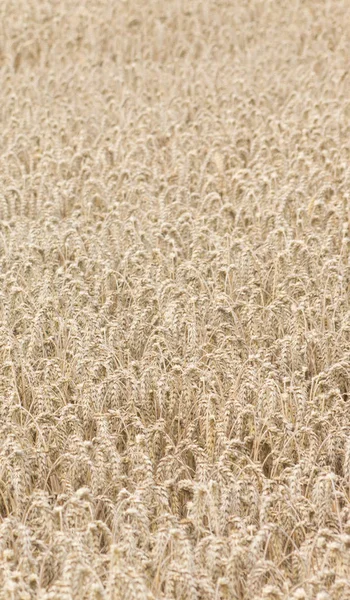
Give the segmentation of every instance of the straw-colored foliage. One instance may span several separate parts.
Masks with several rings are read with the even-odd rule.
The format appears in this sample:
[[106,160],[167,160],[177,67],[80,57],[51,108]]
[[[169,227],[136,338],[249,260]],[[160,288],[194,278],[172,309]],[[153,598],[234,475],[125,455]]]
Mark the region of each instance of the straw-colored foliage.
[[0,11],[0,600],[350,600],[350,75],[350,3],[346,0],[1,0]]

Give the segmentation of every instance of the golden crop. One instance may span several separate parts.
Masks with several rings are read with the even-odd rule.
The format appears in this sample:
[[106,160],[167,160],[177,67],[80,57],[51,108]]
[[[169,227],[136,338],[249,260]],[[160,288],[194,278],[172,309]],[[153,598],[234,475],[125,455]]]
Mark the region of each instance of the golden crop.
[[1,0],[0,13],[0,600],[350,600],[350,73],[350,2],[341,0]]

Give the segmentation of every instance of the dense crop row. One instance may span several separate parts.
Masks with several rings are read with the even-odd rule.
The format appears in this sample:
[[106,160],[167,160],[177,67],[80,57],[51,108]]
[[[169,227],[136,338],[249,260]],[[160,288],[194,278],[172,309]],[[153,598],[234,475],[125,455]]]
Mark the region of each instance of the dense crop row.
[[350,4],[344,1],[135,0],[2,1],[0,13],[0,600],[350,600],[350,204],[350,89],[348,72]]

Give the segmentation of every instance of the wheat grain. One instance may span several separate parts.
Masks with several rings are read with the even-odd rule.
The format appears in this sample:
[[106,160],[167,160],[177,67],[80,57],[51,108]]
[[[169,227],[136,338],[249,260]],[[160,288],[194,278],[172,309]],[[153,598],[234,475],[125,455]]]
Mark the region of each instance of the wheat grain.
[[114,600],[345,599],[350,598],[350,574],[349,309],[349,57],[350,41],[346,28],[350,15],[348,2],[185,0],[47,2],[43,0],[4,0],[0,6],[0,426],[0,600]]

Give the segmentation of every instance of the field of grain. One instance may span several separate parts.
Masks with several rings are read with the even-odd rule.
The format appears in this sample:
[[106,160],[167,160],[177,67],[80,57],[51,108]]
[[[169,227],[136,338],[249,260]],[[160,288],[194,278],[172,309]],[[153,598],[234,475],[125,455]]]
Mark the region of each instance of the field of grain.
[[350,600],[350,3],[346,0],[15,0],[2,0],[0,8],[0,600]]

